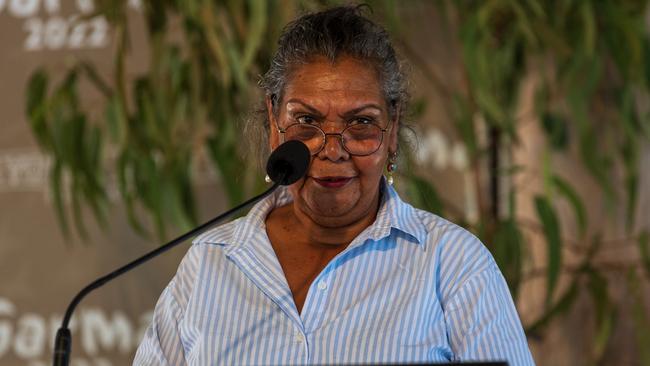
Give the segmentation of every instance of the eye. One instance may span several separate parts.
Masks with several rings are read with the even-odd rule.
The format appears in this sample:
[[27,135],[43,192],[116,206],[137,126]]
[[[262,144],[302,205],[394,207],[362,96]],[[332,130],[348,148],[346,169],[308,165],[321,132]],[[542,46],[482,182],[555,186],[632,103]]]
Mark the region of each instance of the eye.
[[298,123],[309,124],[316,124],[317,122],[317,121],[313,116],[309,115],[301,115],[296,118],[296,120]]
[[355,117],[347,124],[352,125],[363,125],[374,124],[376,123],[374,119],[369,117],[359,116],[357,117]]

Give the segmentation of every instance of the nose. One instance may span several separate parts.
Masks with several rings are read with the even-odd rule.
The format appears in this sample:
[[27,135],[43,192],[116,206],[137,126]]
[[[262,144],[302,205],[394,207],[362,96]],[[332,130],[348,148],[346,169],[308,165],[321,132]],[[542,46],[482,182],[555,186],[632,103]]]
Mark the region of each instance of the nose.
[[327,159],[332,161],[336,161],[349,158],[349,154],[343,146],[342,134],[338,133],[326,133],[324,146],[318,154],[318,157],[322,159]]

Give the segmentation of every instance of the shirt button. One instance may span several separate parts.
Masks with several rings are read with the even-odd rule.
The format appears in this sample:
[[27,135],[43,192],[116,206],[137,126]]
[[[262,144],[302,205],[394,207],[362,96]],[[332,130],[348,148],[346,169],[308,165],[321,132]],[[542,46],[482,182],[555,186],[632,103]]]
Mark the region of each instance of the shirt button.
[[305,339],[304,340],[304,336],[300,333],[296,333],[295,339],[297,343],[303,343]]
[[326,290],[327,288],[327,284],[326,282],[321,280],[320,282],[319,280],[318,286],[317,286],[319,290]]

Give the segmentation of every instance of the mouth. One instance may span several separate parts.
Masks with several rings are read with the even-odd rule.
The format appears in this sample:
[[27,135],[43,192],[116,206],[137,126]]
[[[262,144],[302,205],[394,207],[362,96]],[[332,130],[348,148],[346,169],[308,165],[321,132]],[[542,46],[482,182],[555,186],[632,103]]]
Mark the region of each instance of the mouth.
[[340,188],[348,184],[354,177],[326,176],[328,177],[318,177],[320,178],[312,177],[312,178],[316,183],[324,187],[329,188]]

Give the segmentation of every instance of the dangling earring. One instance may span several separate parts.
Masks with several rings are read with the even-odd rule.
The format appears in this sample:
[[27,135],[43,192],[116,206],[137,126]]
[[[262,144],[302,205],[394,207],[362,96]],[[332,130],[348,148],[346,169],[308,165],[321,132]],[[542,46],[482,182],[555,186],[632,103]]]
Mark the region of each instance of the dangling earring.
[[387,183],[392,186],[394,182],[393,173],[397,168],[397,154],[395,151],[394,153],[390,153],[389,156],[387,164]]
[[272,181],[268,174],[267,174],[264,179],[266,183],[271,183]]

